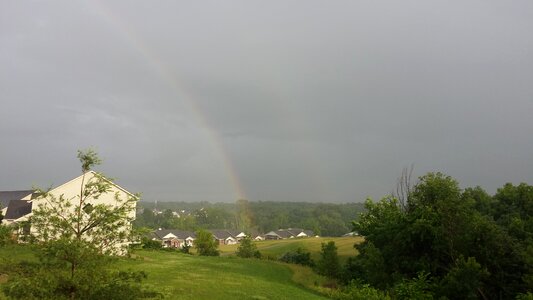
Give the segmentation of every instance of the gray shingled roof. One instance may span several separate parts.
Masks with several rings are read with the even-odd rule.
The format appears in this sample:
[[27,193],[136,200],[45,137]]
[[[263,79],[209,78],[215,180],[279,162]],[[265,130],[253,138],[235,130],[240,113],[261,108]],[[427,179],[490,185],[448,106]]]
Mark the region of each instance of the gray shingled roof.
[[232,237],[235,238],[235,237],[231,232],[227,230],[222,229],[220,230],[209,230],[209,232],[211,232],[216,239],[222,239],[224,240],[228,238],[228,237]]
[[159,239],[163,239],[167,234],[171,233],[177,237],[179,239],[185,239],[188,237],[196,238],[195,232],[170,229],[160,229],[162,230],[157,230],[152,233]]
[[10,201],[13,200],[19,200],[35,192],[33,191],[35,190],[21,190],[19,191],[0,191],[0,208],[4,208],[8,206]]
[[31,213],[32,209],[32,203],[31,201],[23,200],[11,200],[9,203],[7,211],[5,217],[5,219],[10,219],[15,220],[27,214]]

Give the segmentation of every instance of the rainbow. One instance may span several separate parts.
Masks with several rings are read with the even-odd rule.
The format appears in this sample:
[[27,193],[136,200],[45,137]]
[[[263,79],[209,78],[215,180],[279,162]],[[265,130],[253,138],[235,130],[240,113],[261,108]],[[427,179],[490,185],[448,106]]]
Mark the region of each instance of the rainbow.
[[157,57],[152,49],[134,32],[127,25],[118,15],[113,13],[110,9],[97,0],[87,1],[90,9],[98,15],[113,28],[115,29],[121,38],[140,54],[154,71],[168,86],[173,92],[186,102],[200,126],[206,129],[207,137],[222,161],[229,181],[234,191],[235,200],[240,199],[247,199],[245,190],[237,173],[230,155],[224,145],[220,136],[210,123],[206,115],[184,86],[180,82],[179,78],[165,66],[162,60]]

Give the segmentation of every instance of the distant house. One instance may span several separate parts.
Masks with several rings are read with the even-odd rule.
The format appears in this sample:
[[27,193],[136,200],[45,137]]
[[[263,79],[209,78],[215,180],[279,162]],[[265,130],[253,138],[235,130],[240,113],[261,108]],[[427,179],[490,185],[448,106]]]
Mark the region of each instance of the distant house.
[[217,240],[220,245],[224,244],[226,245],[230,245],[237,244],[238,240],[238,239],[234,233],[233,233],[228,230],[207,230],[212,233],[215,240]]
[[[185,242],[192,246],[196,237],[194,232],[171,229],[158,229],[150,234],[149,237],[153,240],[161,241],[164,248],[182,248]],[[221,229],[206,230],[213,235],[213,239],[219,243],[219,245],[233,245],[238,243],[247,235],[244,231]],[[259,233],[252,235],[255,240],[265,240]]]
[[296,228],[290,228],[286,229],[279,229],[275,231],[271,231],[265,234],[264,237],[267,240],[273,240],[286,239],[295,238],[310,237],[315,236],[313,231],[311,230],[307,230]]
[[194,241],[196,237],[195,233],[190,231],[175,230],[169,229],[171,230],[165,229],[158,229],[151,234],[151,240],[157,240],[161,241],[163,248],[181,248],[185,245],[192,246],[194,245]]
[[[25,190],[23,191],[16,191],[0,192],[0,199],[2,204],[4,219],[1,223],[7,225],[20,224],[31,219],[33,210],[37,208],[41,205],[45,206],[50,205],[46,198],[37,198],[34,190]],[[76,199],[79,195],[82,182],[86,183],[96,176],[96,172],[90,171],[50,190],[48,194],[52,195],[58,198],[62,196],[66,199]],[[114,206],[119,204],[116,199],[117,197],[123,200],[136,196],[114,183],[109,181],[110,185],[110,190],[106,193],[102,194],[98,199],[90,199],[90,204],[95,205],[102,204]],[[131,242],[120,242],[122,243],[111,245],[117,249],[122,249]],[[35,228],[24,227],[23,230],[18,232],[20,234],[35,232]],[[131,210],[127,216],[133,220],[135,217],[136,208],[134,204]],[[122,229],[125,231],[131,230],[131,224]]]
[[238,240],[236,241],[240,241],[244,238],[248,236],[247,235],[244,231],[233,230],[229,230],[229,231],[232,235],[233,236]]

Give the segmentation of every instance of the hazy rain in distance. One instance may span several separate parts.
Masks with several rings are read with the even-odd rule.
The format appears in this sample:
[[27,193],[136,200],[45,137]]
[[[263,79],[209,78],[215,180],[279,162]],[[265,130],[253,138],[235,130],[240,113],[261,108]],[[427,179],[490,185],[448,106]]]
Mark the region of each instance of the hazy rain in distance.
[[101,170],[129,190],[142,193],[147,201],[233,201],[239,198],[254,200],[343,202],[364,200],[368,196],[379,198],[392,191],[403,167],[414,163],[417,176],[429,171],[441,171],[458,179],[465,186],[480,185],[492,193],[506,182],[533,182],[533,1],[184,1],[91,1],[0,1],[0,190],[24,189],[61,183],[79,174],[76,150],[94,146],[104,160]]

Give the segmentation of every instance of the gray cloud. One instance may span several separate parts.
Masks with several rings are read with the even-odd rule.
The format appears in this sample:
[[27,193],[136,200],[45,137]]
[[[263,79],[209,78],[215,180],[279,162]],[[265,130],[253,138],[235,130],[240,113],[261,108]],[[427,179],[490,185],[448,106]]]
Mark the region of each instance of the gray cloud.
[[76,175],[79,168],[75,157],[76,149],[95,146],[105,161],[101,169],[133,192],[142,192],[147,200],[232,201],[241,196],[233,181],[236,174],[249,200],[361,201],[367,196],[380,197],[390,192],[402,167],[414,163],[417,174],[440,170],[459,179],[464,186],[480,185],[492,192],[506,182],[532,182],[533,122],[529,112],[533,111],[533,4],[529,1],[384,1],[352,1],[232,2],[164,2],[122,1],[110,3],[94,1],[80,2],[0,2],[0,137],[0,189],[24,189],[35,183],[42,186],[60,183]]

